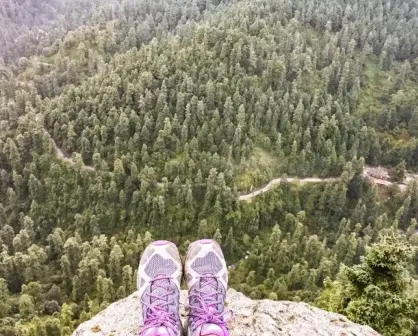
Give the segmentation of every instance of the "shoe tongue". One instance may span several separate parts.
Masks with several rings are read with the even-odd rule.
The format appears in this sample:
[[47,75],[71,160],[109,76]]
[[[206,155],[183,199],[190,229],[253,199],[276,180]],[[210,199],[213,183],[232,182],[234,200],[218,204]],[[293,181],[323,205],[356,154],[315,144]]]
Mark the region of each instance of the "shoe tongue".
[[201,281],[201,292],[207,294],[210,301],[216,301],[217,299],[217,292],[218,282],[212,278],[202,278]]
[[217,279],[215,278],[209,277],[205,277],[201,279],[200,287],[201,285],[200,291],[205,294],[207,295],[206,298],[206,303],[208,306],[210,311],[214,312],[214,313],[218,312],[222,312],[222,305],[215,303],[218,301],[219,297],[219,283]]
[[227,336],[224,331],[219,325],[215,324],[204,324],[201,328],[200,334],[198,335],[203,336]]
[[[153,281],[150,287],[150,292],[153,296],[150,296],[150,303],[153,307],[157,307],[169,313],[175,312],[175,307],[173,308],[169,303],[169,298],[167,290],[171,289],[170,288],[170,279],[158,279],[157,275],[157,279]],[[175,336],[171,329],[164,326],[158,326],[151,328],[147,329],[141,336]],[[160,296],[161,298],[155,298],[154,296]]]
[[167,290],[164,290],[169,288],[170,284],[170,283],[169,279],[156,279],[152,284],[150,290],[150,292],[154,295],[164,298],[164,300],[156,298],[151,298],[150,303],[154,306],[161,306],[165,308],[167,308],[167,301],[168,299]]
[[151,328],[145,331],[141,336],[174,336],[173,332],[171,331],[167,328],[162,326],[163,327],[157,327]]
[[210,288],[215,289],[217,289],[217,280],[210,276],[208,277],[203,277],[201,280],[201,285],[206,287],[210,289],[208,290],[211,291]]

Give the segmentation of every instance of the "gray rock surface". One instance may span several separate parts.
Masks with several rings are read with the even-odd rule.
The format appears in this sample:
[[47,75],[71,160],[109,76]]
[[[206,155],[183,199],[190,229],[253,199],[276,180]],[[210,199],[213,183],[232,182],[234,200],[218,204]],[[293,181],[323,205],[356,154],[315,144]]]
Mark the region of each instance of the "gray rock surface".
[[[252,300],[240,293],[230,289],[227,294],[227,306],[235,313],[229,323],[230,329],[230,336],[271,336],[275,335],[298,336],[311,336],[315,335],[328,336],[379,336],[379,334],[369,327],[353,323],[341,315],[327,312],[304,303],[266,300]],[[136,292],[126,298],[114,303],[91,319],[81,324],[72,335],[74,336],[137,336],[142,322],[138,293]],[[182,291],[180,309],[183,325],[186,317],[186,311],[185,306],[187,295],[186,291]]]

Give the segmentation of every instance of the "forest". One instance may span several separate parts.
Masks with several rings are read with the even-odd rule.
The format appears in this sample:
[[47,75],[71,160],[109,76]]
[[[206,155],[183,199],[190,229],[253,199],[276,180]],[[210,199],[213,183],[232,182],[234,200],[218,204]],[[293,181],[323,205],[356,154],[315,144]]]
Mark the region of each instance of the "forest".
[[[355,322],[369,325],[385,336],[418,335],[418,181],[411,180],[403,190],[396,184],[381,187],[363,174],[364,165],[382,166],[402,177],[406,171],[418,173],[418,0],[6,0],[0,4],[0,336],[64,336],[113,302],[135,292],[136,270],[142,250],[154,239],[171,239],[183,253],[192,240],[209,237],[220,242],[230,268],[230,286],[255,299],[301,301],[345,315]],[[280,184],[246,202],[238,198],[277,178],[281,178]],[[295,183],[293,178],[323,178],[319,183]]]

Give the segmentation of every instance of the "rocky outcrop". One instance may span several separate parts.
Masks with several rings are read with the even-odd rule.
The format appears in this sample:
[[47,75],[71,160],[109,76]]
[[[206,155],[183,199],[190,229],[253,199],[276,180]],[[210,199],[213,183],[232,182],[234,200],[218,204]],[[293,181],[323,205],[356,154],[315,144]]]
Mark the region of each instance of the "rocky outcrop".
[[[276,335],[299,336],[312,336],[316,335],[327,336],[378,336],[379,334],[369,327],[356,324],[351,322],[342,315],[327,312],[304,303],[266,300],[252,300],[231,289],[227,292],[227,306],[235,314],[229,323],[231,336],[271,336]],[[80,325],[73,334],[73,336],[137,336],[142,321],[140,309],[138,293],[136,292],[126,298],[114,303],[90,320]],[[183,324],[186,317],[185,303],[187,292],[182,290],[180,308]]]

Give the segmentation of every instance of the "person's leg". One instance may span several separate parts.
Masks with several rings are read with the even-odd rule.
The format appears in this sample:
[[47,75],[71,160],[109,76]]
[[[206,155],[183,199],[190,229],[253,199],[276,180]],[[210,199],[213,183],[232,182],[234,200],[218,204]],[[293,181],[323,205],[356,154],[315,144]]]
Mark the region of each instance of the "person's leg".
[[220,247],[215,241],[206,239],[194,242],[189,247],[185,261],[185,275],[189,290],[189,305],[190,309],[188,326],[189,336],[227,336],[228,332],[226,322],[224,317],[225,311],[224,303],[226,294],[228,279],[228,273],[226,263]]
[[180,256],[176,246],[172,243],[167,241],[155,241],[146,248],[141,258],[138,270],[137,284],[143,313],[143,326],[140,333],[141,336],[180,336],[182,332],[181,324],[179,316],[179,307],[180,285],[182,274],[182,264]]

